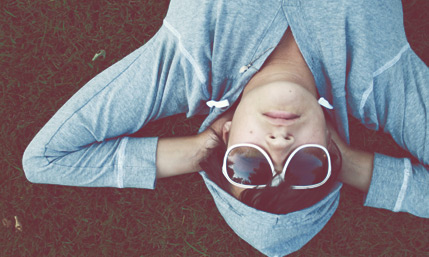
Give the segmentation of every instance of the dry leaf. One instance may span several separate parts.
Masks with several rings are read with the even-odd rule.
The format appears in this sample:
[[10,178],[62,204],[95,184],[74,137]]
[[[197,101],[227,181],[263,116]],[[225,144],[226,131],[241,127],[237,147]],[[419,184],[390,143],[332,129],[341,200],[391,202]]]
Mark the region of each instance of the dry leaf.
[[22,226],[20,222],[19,221],[17,216],[14,216],[15,220],[15,227],[16,231],[22,232]]
[[95,61],[98,57],[102,56],[103,58],[104,59],[106,55],[106,54],[105,50],[101,50],[97,53],[96,53],[92,59],[92,61]]
[[3,226],[7,227],[5,228],[10,228],[12,226],[12,222],[6,218],[3,218],[2,221]]

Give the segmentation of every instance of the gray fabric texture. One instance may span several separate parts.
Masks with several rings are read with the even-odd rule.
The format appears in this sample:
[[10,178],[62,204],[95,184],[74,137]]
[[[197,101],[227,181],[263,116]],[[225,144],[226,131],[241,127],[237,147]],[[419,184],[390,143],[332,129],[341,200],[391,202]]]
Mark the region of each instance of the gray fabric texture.
[[[375,158],[372,182],[364,204],[368,206],[410,213],[422,217],[429,218],[429,164],[428,137],[429,69],[414,53],[407,42],[403,25],[401,0],[361,1],[291,0],[242,1],[238,0],[172,0],[162,26],[150,41],[92,79],[67,102],[49,121],[34,138],[24,153],[23,164],[27,178],[34,183],[97,187],[114,187],[155,188],[157,138],[135,138],[127,137],[151,121],[179,113],[185,113],[188,117],[199,114],[208,115],[200,130],[206,129],[226,108],[207,107],[206,102],[227,100],[231,105],[237,100],[245,85],[260,68],[289,27],[316,81],[318,92],[334,106],[334,110],[329,113],[344,140],[349,143],[348,114],[352,115],[369,128],[383,130],[392,135],[396,142],[418,158],[420,163],[412,163],[407,159],[399,159],[379,154]],[[324,199],[310,208],[285,215],[276,215],[250,208],[222,190],[200,172],[221,214],[236,233],[254,247],[268,256],[282,256],[298,250],[319,232],[334,213],[339,201],[340,184]]]

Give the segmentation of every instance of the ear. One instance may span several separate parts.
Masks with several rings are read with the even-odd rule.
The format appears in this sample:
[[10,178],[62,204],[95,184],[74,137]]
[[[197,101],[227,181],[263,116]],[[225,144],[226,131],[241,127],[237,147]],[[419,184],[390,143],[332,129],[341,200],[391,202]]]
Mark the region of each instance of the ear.
[[229,134],[231,127],[231,121],[226,121],[228,122],[225,122],[222,128],[222,138],[224,143],[227,144],[229,138]]

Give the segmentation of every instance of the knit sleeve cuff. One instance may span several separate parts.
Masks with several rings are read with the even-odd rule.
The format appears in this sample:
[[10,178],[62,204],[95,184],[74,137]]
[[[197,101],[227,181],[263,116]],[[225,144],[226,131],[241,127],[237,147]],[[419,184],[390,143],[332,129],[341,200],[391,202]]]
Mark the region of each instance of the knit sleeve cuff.
[[118,160],[118,181],[119,187],[134,188],[139,188],[154,189],[156,182],[156,153],[158,141],[158,138],[154,137],[150,138],[134,138],[130,137],[124,142],[119,153]]
[[405,194],[408,182],[408,178],[411,168],[411,164],[408,158],[400,159],[376,153],[374,160],[374,166],[371,183],[367,194],[364,200],[364,206],[386,209],[397,212],[401,207]]

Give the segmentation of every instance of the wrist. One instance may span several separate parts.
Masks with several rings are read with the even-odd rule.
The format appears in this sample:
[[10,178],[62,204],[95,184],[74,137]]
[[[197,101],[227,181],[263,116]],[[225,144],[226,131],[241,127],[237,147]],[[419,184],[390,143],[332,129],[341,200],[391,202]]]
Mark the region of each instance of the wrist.
[[206,156],[209,152],[210,147],[214,147],[215,143],[214,137],[208,132],[203,132],[203,133],[196,135],[182,137],[164,138],[159,139],[157,150],[157,158],[156,162],[157,168],[157,178],[167,177],[200,171],[201,169],[199,163],[206,158]]
[[332,125],[328,122],[328,129],[330,133],[331,138],[335,143],[338,147],[341,153],[342,160],[341,169],[339,176],[339,179],[343,182],[356,188],[362,191],[367,192],[369,188],[372,177],[373,164],[374,160],[374,154],[352,148],[341,139]]
[[372,153],[359,150],[348,147],[342,154],[343,161],[340,176],[340,180],[345,183],[350,185],[364,192],[368,191],[371,181],[373,168],[374,154]]

